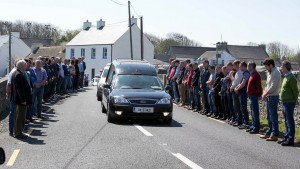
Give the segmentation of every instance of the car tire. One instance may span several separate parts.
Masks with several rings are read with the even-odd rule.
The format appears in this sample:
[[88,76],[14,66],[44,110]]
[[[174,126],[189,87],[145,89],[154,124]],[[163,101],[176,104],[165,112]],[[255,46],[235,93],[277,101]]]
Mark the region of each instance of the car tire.
[[165,118],[164,120],[163,118],[163,123],[169,125],[171,124],[173,120],[171,119],[173,118]]
[[107,111],[104,106],[103,103],[104,102],[101,102],[102,106],[102,113],[107,113]]
[[110,113],[107,113],[107,122],[110,123],[114,123],[114,119],[111,117]]

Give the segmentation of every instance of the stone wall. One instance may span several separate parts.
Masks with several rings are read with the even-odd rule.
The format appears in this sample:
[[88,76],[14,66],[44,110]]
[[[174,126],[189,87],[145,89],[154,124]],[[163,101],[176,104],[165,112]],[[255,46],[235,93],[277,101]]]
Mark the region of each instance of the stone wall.
[[6,90],[7,78],[5,77],[0,79],[0,133],[6,131],[7,131],[8,127],[8,117],[7,119],[9,112],[9,105],[7,100],[6,99]]

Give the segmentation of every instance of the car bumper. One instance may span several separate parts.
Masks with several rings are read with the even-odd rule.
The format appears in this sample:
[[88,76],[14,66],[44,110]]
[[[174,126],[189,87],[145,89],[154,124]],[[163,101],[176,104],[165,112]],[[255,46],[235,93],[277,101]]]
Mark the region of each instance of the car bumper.
[[[117,118],[124,118],[143,119],[159,119],[172,118],[173,114],[173,106],[171,105],[146,105],[148,106],[142,105],[123,105],[119,104],[117,105],[112,105],[110,108],[110,112],[112,117]],[[152,113],[137,113],[133,112],[133,108],[135,107],[152,107],[154,108],[154,112]],[[117,114],[117,112],[122,112],[121,114]]]

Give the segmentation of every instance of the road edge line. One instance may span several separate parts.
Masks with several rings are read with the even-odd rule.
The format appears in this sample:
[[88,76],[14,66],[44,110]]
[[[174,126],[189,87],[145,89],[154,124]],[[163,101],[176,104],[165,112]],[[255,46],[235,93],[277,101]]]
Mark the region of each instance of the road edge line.
[[17,149],[13,151],[13,153],[9,159],[9,161],[8,161],[6,166],[10,167],[13,166],[17,158],[20,151],[20,149]]

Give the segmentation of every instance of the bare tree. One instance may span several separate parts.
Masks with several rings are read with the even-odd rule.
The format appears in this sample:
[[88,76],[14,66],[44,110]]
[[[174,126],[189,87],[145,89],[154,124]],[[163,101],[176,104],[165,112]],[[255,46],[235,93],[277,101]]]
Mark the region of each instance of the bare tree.
[[281,59],[293,57],[294,53],[293,49],[292,49],[288,46],[279,42],[274,42],[267,44],[267,50],[270,57],[274,59]]

